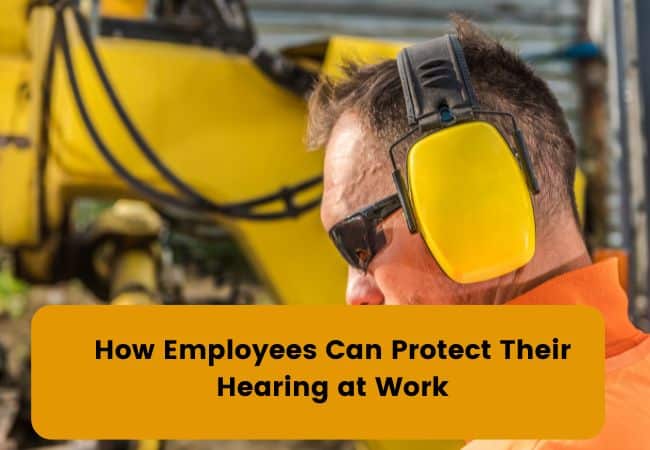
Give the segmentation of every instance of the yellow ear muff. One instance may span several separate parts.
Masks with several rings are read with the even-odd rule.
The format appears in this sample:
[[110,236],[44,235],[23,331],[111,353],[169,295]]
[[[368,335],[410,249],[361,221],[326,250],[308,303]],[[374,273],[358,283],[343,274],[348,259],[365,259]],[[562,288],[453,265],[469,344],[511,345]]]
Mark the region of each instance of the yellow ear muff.
[[533,256],[535,249],[535,227],[532,203],[525,176],[506,141],[495,127],[486,122],[476,121],[453,126],[424,137],[412,146],[407,156],[407,179],[411,203],[418,229],[429,249],[444,272],[452,279],[460,283],[478,282],[504,275],[526,264]]

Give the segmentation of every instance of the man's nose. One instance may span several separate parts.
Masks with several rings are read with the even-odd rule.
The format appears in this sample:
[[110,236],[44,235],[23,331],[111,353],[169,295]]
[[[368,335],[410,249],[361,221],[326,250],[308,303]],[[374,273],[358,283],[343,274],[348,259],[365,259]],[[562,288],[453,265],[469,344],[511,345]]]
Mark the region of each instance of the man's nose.
[[346,302],[350,305],[379,305],[384,303],[384,298],[383,294],[377,285],[373,277],[362,273],[355,269],[349,267],[348,272],[348,278],[346,294]]

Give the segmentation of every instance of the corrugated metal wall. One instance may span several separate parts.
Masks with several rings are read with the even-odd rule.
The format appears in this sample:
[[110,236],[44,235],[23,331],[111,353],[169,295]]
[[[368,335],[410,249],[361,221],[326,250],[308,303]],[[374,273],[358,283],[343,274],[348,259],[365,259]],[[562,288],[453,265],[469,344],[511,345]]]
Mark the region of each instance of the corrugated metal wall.
[[[474,20],[489,33],[503,39],[508,46],[518,49],[523,56],[548,52],[573,41],[576,35],[581,12],[577,0],[400,0],[352,0],[248,0],[252,17],[263,45],[275,48],[322,39],[334,34],[348,34],[408,41],[424,40],[451,31],[448,17],[451,12],[458,12]],[[570,62],[554,60],[536,65],[538,72],[549,84],[569,117],[575,138],[578,137],[577,109],[579,101],[573,67]]]

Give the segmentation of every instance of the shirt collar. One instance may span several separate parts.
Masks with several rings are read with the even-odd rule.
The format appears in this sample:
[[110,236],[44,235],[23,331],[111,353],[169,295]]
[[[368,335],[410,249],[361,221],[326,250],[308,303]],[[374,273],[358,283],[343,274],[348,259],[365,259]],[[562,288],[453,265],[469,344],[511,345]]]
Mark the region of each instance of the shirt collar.
[[628,316],[628,299],[619,282],[617,259],[611,258],[595,264],[560,275],[551,279],[507,303],[514,305],[562,305],[571,304],[592,306],[599,310],[603,316],[605,323],[606,345],[606,356],[610,357],[626,351],[645,339],[646,335],[631,323]]

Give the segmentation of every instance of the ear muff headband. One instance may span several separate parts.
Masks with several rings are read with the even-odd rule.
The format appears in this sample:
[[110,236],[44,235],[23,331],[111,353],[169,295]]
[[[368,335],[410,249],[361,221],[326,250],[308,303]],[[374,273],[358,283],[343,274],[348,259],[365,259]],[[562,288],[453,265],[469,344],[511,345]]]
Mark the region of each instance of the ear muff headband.
[[[460,44],[455,36],[446,36],[401,50],[397,62],[406,104],[407,118],[412,130],[391,146],[390,154],[394,169],[393,175],[409,230],[420,233],[428,248],[444,272],[452,279],[460,283],[478,282],[497,277],[523,266],[532,258],[535,248],[535,228],[531,191],[536,193],[539,188],[522,135],[513,116],[504,112],[481,111],[470,80],[469,72]],[[508,116],[512,119],[517,151],[513,151],[498,130],[490,124],[477,119],[478,114],[494,114]],[[408,150],[406,165],[406,184],[393,157],[393,149],[416,131],[424,135]]]

